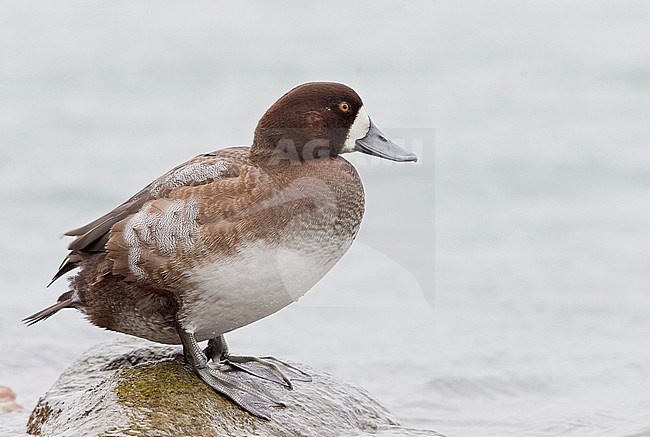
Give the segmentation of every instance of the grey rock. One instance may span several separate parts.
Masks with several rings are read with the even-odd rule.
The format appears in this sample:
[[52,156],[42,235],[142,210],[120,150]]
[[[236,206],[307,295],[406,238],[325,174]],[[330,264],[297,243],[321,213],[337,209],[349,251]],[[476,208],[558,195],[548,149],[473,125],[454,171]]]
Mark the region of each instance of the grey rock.
[[341,381],[328,374],[301,364],[291,363],[313,376],[313,382],[296,382],[292,391],[271,382],[261,381],[270,394],[286,403],[287,407],[274,410],[271,422],[259,419],[245,412],[229,400],[211,390],[179,360],[180,348],[160,345],[140,340],[130,339],[121,342],[99,345],[90,349],[62,374],[53,387],[41,398],[29,417],[27,428],[28,434],[44,436],[172,436],[181,435],[204,436],[386,436],[441,436],[433,431],[414,430],[401,427],[396,417],[363,390]]

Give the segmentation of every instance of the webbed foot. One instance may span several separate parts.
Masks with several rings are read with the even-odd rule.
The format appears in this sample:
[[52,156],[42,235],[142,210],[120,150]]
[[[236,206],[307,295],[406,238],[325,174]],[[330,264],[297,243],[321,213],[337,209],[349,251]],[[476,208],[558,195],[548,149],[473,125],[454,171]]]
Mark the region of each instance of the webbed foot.
[[286,405],[272,398],[264,387],[249,380],[243,380],[231,371],[222,369],[218,366],[208,366],[208,359],[197,343],[194,335],[186,331],[178,325],[177,329],[183,345],[183,350],[186,362],[203,381],[214,390],[226,396],[246,411],[257,417],[270,421],[272,408],[285,407]]
[[260,357],[240,355],[231,355],[227,344],[223,336],[218,336],[208,341],[208,346],[204,351],[205,355],[214,362],[225,368],[233,368],[247,373],[256,377],[270,381],[284,386],[289,389],[293,389],[293,385],[291,381],[311,382],[311,376],[298,368],[271,356]]

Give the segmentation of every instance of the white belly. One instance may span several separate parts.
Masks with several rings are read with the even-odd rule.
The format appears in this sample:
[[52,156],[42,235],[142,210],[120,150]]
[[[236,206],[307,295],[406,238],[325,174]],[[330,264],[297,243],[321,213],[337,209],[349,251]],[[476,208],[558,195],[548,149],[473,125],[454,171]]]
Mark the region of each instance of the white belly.
[[195,334],[197,341],[203,341],[244,326],[274,313],[300,298],[320,280],[335,264],[347,250],[352,240],[348,242],[340,242],[335,249],[331,247],[319,253],[270,246],[259,242],[245,247],[235,256],[220,259],[192,270],[188,279],[193,286],[191,291],[184,294],[179,315],[180,323],[190,332]]

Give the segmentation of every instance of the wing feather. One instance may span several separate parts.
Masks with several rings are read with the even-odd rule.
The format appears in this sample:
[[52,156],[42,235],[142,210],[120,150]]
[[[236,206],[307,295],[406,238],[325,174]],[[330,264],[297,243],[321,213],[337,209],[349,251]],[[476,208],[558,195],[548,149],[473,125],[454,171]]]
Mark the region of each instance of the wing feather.
[[273,184],[265,184],[267,176],[254,167],[245,165],[240,167],[239,177],[224,178],[196,187],[183,186],[173,190],[168,197],[149,201],[136,213],[117,223],[112,227],[106,247],[108,258],[113,261],[113,273],[122,275],[129,281],[143,280],[160,288],[170,289],[198,264],[210,259],[217,252],[228,253],[236,247],[235,241],[242,236],[241,229],[254,223],[253,211],[260,199],[267,199],[274,196]]
[[125,202],[106,214],[81,227],[67,231],[64,235],[76,237],[68,246],[69,252],[51,281],[53,282],[78,266],[85,254],[104,252],[109,241],[112,228],[118,223],[136,214],[149,202],[167,198],[173,191],[183,187],[194,187],[211,183],[218,180],[230,178],[238,176],[241,164],[247,161],[248,147],[235,147],[198,156],[174,168],[155,180]]

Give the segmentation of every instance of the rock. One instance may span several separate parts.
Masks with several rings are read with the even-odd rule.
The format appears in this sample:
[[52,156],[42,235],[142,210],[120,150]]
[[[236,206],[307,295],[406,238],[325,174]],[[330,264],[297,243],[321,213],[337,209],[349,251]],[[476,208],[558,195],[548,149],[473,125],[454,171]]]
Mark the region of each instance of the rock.
[[0,436],[10,436],[15,437],[25,435],[24,429],[24,425],[27,419],[27,411],[19,404],[15,401],[16,396],[11,388],[4,386],[0,386]]
[[15,401],[16,397],[15,394],[11,388],[4,386],[0,386],[0,414],[12,412],[24,409],[23,407]]
[[274,397],[286,403],[287,407],[274,410],[273,420],[267,421],[254,417],[208,387],[178,360],[180,348],[131,339],[119,342],[99,345],[90,349],[62,374],[53,387],[41,398],[29,417],[27,428],[29,434],[42,436],[129,435],[163,436],[172,435],[212,436],[217,435],[240,436],[354,436],[441,436],[435,432],[402,428],[396,418],[366,392],[325,373],[300,364],[292,364],[312,375],[313,382],[296,382],[293,391],[270,382],[261,382]]

